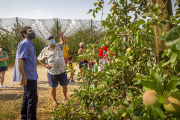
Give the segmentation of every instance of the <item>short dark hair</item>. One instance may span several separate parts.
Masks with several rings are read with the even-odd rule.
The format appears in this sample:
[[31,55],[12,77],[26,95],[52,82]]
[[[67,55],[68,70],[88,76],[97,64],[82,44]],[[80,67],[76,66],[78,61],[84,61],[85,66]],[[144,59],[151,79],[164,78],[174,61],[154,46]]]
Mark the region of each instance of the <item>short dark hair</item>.
[[27,29],[31,29],[31,27],[30,26],[26,26],[22,28],[21,27],[20,34],[21,34],[23,38],[25,38],[23,34],[24,32],[25,34]]
[[0,45],[0,46],[3,50],[3,47],[4,46]]
[[73,59],[72,58],[74,57],[70,56],[68,57],[69,61]]

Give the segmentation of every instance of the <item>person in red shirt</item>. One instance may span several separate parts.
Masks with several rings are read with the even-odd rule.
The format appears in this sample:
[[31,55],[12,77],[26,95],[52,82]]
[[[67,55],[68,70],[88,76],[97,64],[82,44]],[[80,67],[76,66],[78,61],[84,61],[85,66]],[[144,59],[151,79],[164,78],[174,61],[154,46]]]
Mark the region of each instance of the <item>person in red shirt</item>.
[[102,45],[99,49],[99,58],[100,70],[101,70],[105,67],[103,66],[105,63],[109,63],[108,62],[107,54],[108,56],[107,51],[108,47],[106,46],[103,47]]

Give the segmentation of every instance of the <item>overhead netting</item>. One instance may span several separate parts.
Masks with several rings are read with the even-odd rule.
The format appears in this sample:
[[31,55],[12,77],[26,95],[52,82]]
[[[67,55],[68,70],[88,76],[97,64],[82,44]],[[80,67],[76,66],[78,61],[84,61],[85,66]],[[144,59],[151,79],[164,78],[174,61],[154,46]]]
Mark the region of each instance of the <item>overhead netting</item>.
[[63,31],[65,36],[68,36],[73,34],[80,29],[83,29],[92,28],[88,31],[90,35],[91,33],[91,29],[95,30],[97,33],[101,31],[105,31],[105,30],[102,26],[102,24],[100,20],[84,19],[76,19],[78,20],[70,19],[62,19],[58,18],[50,19],[35,19],[17,18],[0,18],[0,32],[3,32],[9,35],[14,32],[19,32],[19,31],[22,26],[31,26],[34,31],[35,31],[36,35],[42,39],[44,41],[47,35],[52,34],[57,36],[59,31]]

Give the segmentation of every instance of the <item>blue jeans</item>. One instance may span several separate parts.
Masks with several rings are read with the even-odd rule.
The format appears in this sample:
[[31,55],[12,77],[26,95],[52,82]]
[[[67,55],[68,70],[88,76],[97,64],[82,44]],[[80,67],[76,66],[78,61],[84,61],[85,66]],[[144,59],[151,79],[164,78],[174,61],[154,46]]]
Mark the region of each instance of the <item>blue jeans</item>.
[[67,78],[67,75],[65,71],[64,73],[63,73],[56,75],[52,75],[49,73],[48,72],[48,76],[50,88],[56,88],[58,84],[59,81],[59,84],[63,87],[67,86],[69,82]]
[[36,109],[38,100],[37,89],[37,80],[27,80],[27,84],[24,88],[23,100],[21,110],[21,120],[36,120]]

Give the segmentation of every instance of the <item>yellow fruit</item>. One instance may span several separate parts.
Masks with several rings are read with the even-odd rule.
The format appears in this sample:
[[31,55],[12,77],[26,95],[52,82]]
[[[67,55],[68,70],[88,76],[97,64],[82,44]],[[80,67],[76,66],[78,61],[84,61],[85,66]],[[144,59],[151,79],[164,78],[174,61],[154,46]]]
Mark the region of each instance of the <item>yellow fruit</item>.
[[176,114],[180,114],[180,95],[175,94],[171,94],[166,98],[165,99],[165,104],[163,104],[164,109],[169,113]]
[[131,56],[129,57],[130,61],[131,61],[133,57]]
[[98,119],[102,118],[101,117],[101,115],[98,115]]
[[119,16],[115,13],[114,16],[117,17]]
[[98,6],[101,6],[101,1],[99,1],[97,2]]
[[126,51],[127,55],[131,50],[131,48],[128,48]]
[[86,115],[86,120],[91,120],[91,115],[89,114]]
[[94,77],[97,77],[97,74],[95,72]]
[[115,62],[118,62],[118,58],[117,59],[116,57]]
[[113,16],[115,11],[113,10],[112,10],[111,13]]
[[116,4],[114,4],[110,7],[112,8],[116,8]]
[[124,112],[122,115],[122,117],[127,118],[128,116],[127,112]]
[[146,92],[143,94],[143,103],[148,107],[153,105],[154,106],[159,106],[160,104],[158,101],[158,93],[157,92],[153,90],[150,90]]

